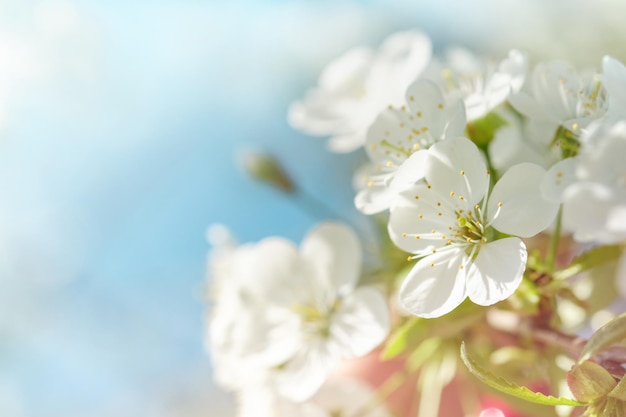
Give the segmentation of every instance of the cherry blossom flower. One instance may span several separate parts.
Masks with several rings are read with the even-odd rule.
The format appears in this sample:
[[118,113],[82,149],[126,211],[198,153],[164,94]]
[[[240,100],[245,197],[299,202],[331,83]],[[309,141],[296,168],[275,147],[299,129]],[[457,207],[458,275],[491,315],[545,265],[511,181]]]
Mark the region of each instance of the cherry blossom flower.
[[[490,176],[479,149],[467,138],[454,138],[436,143],[427,152],[424,184],[419,184],[403,193],[404,199],[390,211],[389,232],[394,243],[402,249],[413,254],[412,259],[419,259],[405,279],[400,290],[400,299],[406,309],[421,317],[438,317],[451,311],[467,297],[479,305],[491,305],[508,297],[519,287],[525,267],[527,256],[525,245],[519,237],[531,237],[548,227],[556,215],[559,204],[543,199],[539,187],[546,170],[538,165],[527,163],[517,165],[508,170],[491,190]],[[514,237],[501,237],[501,233],[510,234]]]
[[603,71],[600,77],[609,97],[609,106],[607,112],[607,116],[612,120],[626,120],[626,66],[615,58],[609,56],[605,56],[602,63]]
[[[365,355],[381,343],[388,333],[389,325],[388,308],[383,293],[372,287],[355,287],[360,275],[362,256],[359,240],[352,230],[338,223],[323,223],[308,234],[299,249],[290,242],[280,238],[268,238],[254,245],[247,245],[238,250],[232,271],[235,288],[230,297],[221,299],[214,311],[209,340],[215,358],[225,362],[216,364],[234,372],[239,381],[228,381],[231,388],[242,389],[262,383],[274,386],[278,394],[293,401],[302,401],[314,394],[340,360]],[[253,381],[242,375],[246,371],[255,375]]]
[[360,381],[345,377],[328,379],[311,398],[303,402],[294,402],[282,397],[267,386],[259,386],[247,390],[239,394],[239,409],[236,417],[333,417],[337,416],[346,417],[390,417],[390,414],[369,386]]
[[387,38],[376,52],[364,47],[352,49],[328,65],[319,78],[317,87],[308,92],[303,100],[293,103],[290,108],[288,118],[291,125],[311,135],[330,136],[328,146],[331,151],[341,153],[354,151],[364,144],[367,129],[380,111],[390,104],[401,106],[406,88],[418,77],[431,59],[431,44],[429,38],[419,31],[398,32]]
[[527,56],[518,50],[511,50],[506,58],[498,63],[489,62],[481,59],[466,49],[460,48],[450,48],[447,52],[445,62],[434,61],[423,77],[435,81],[444,91],[449,100],[462,99],[466,108],[466,116],[468,121],[476,120],[486,115],[508,99],[510,94],[517,93],[523,85],[527,70]]
[[553,145],[554,126],[549,124],[527,119],[521,119],[511,112],[499,111],[498,115],[507,123],[496,130],[493,139],[489,144],[489,153],[492,166],[500,173],[519,163],[528,162],[534,163],[547,168],[562,159],[561,150]]
[[425,153],[419,151],[427,149],[433,144],[447,137],[461,136],[465,128],[464,105],[459,101],[451,105],[446,102],[439,88],[432,82],[425,80],[418,80],[409,87],[406,94],[406,104],[398,108],[391,106],[380,114],[367,132],[366,150],[370,159],[375,166],[375,171],[367,180],[367,187],[360,191],[355,198],[355,206],[365,214],[372,214],[389,208],[397,194],[414,184],[421,177],[418,173],[423,171]]
[[574,239],[581,242],[615,243],[626,240],[626,166],[623,161],[626,150],[626,121],[616,123],[594,123],[581,138],[582,145],[579,154],[574,158],[568,158],[554,165],[548,172],[542,188],[545,196],[563,203],[563,226],[574,233]]
[[608,106],[607,94],[598,77],[594,73],[581,77],[570,64],[562,61],[551,61],[538,64],[534,69],[530,85],[531,93],[521,92],[510,97],[509,101],[515,109],[524,115],[532,119],[552,124],[554,132],[560,125],[575,137],[579,136],[584,128],[604,115]]

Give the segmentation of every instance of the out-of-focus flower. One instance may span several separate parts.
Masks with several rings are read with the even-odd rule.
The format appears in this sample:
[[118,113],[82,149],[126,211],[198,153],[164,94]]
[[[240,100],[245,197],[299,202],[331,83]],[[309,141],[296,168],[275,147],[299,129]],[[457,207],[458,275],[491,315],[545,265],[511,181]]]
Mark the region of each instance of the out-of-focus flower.
[[[313,230],[305,237],[299,250],[291,242],[278,238],[268,238],[255,245],[242,246],[238,251],[231,278],[236,285],[230,296],[219,300],[215,308],[211,327],[209,344],[217,354],[212,355],[219,360],[223,358],[230,362],[215,365],[235,368],[239,383],[228,385],[236,389],[253,385],[260,379],[274,386],[278,394],[294,401],[304,401],[317,391],[328,375],[341,359],[362,356],[380,344],[389,331],[389,317],[387,304],[381,292],[371,287],[356,288],[361,269],[362,254],[358,238],[349,228],[337,223],[324,223]],[[244,375],[246,368],[257,380],[249,381]]]
[[609,106],[607,112],[607,117],[612,120],[622,120],[626,119],[626,66],[618,60],[609,56],[604,56],[602,65],[603,71],[600,77],[609,97]]
[[575,137],[579,136],[584,128],[604,115],[608,106],[607,94],[597,75],[593,74],[582,76],[568,63],[560,61],[551,61],[538,64],[534,69],[530,85],[530,94],[523,91],[510,97],[510,102],[516,110],[531,119],[551,124],[554,132],[559,126],[565,129]]
[[481,118],[507,100],[510,95],[519,91],[523,85],[527,70],[527,56],[518,50],[510,50],[507,58],[496,64],[479,58],[469,51],[462,48],[452,48],[447,51],[445,62],[434,61],[423,77],[437,82],[444,91],[449,100],[462,99],[466,108],[466,115],[468,122]]
[[465,137],[440,141],[429,149],[426,160],[425,184],[418,185],[406,191],[403,199],[391,212],[389,223],[390,236],[396,245],[420,259],[406,277],[400,289],[401,303],[414,314],[423,317],[438,317],[451,311],[467,297],[477,304],[490,305],[509,297],[520,284],[525,267],[527,256],[525,245],[519,237],[498,238],[497,231],[521,237],[530,237],[547,228],[553,220],[558,209],[558,203],[545,200],[538,189],[546,171],[539,166],[528,163],[520,164],[508,170],[490,191],[490,174],[477,147]]
[[236,417],[334,417],[338,416],[345,417],[390,417],[390,414],[376,396],[375,392],[364,383],[354,379],[343,377],[339,379],[333,378],[326,381],[312,398],[303,402],[293,402],[278,395],[266,386],[261,386],[239,393],[239,409]]
[[509,111],[501,111],[497,114],[507,123],[495,132],[493,139],[489,144],[489,153],[492,165],[499,173],[519,163],[530,162],[548,168],[561,159],[560,149],[552,144],[554,130],[552,125],[527,119],[520,120],[516,115]]
[[364,144],[367,129],[377,115],[388,105],[398,106],[403,104],[403,99],[406,89],[421,73],[431,59],[431,44],[429,38],[419,31],[408,31],[394,34],[385,40],[377,52],[364,47],[352,49],[328,65],[319,78],[317,87],[308,92],[303,100],[293,103],[289,110],[289,121],[292,126],[309,134],[321,136],[330,136],[328,147],[333,152],[352,152]]
[[546,196],[563,203],[563,225],[574,234],[574,239],[580,242],[614,243],[626,240],[626,166],[623,159],[626,154],[626,122],[619,122],[614,124],[596,123],[580,138],[583,144],[577,157],[566,159],[554,165],[550,170],[542,187]]
[[409,87],[406,94],[406,104],[397,109],[391,106],[380,114],[367,133],[366,150],[371,161],[375,166],[375,173],[369,176],[366,187],[358,193],[355,199],[355,206],[365,214],[372,214],[388,209],[398,194],[411,186],[423,176],[425,153],[420,151],[447,137],[461,136],[465,128],[464,108],[462,102],[447,103],[438,87],[432,82],[425,80],[418,80]]

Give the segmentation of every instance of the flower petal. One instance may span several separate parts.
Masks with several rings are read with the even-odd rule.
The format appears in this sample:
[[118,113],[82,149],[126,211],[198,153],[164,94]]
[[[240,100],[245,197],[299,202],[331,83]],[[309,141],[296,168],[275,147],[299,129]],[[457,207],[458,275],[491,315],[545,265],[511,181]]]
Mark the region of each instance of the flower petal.
[[423,179],[426,171],[426,161],[428,152],[424,150],[414,153],[402,164],[394,174],[389,186],[397,191],[403,191],[414,185],[417,182]]
[[324,381],[335,366],[338,364],[340,357],[337,353],[329,350],[326,341],[322,339],[312,339],[302,346],[304,348],[276,372],[275,377],[277,388],[280,394],[293,401],[299,402],[311,398],[322,385]]
[[467,294],[474,303],[485,306],[491,305],[507,298],[517,289],[521,282],[526,265],[527,253],[524,243],[518,238],[505,238],[488,243],[482,246],[478,255],[469,270],[467,281]]
[[367,187],[358,192],[354,199],[355,206],[358,210],[367,215],[378,213],[387,209],[391,206],[398,193],[386,186],[375,186]]
[[542,195],[540,187],[546,171],[540,166],[530,163],[523,163],[514,166],[507,171],[494,187],[492,194],[489,198],[487,217],[492,220],[492,226],[502,232],[522,237],[530,237],[544,230],[552,223],[559,209],[559,203],[545,199]]
[[426,171],[426,179],[436,191],[443,195],[453,193],[459,198],[463,197],[471,206],[477,203],[483,198],[489,179],[483,157],[475,144],[465,137],[459,137],[445,140],[437,143],[430,148]]
[[541,184],[541,192],[543,197],[550,201],[561,202],[565,189],[576,181],[576,160],[573,158],[567,158],[555,164],[547,171]]
[[332,343],[339,345],[339,350],[343,358],[348,358],[364,356],[380,344],[388,334],[390,325],[389,308],[385,298],[380,291],[372,287],[360,287],[353,293],[342,300],[340,305],[333,315],[330,331]]
[[302,242],[300,250],[303,258],[309,261],[310,265],[317,271],[317,277],[327,280],[328,285],[339,293],[353,289],[360,277],[362,258],[362,251],[359,239],[352,229],[340,223],[326,222],[311,230]]
[[[400,248],[411,253],[418,253],[422,251],[429,251],[446,245],[446,239],[432,237],[427,239],[424,235],[432,235],[433,231],[446,234],[450,232],[448,227],[457,223],[456,219],[449,216],[453,215],[446,210],[438,208],[436,196],[433,191],[424,185],[418,185],[406,191],[398,201],[398,205],[393,208],[390,212],[388,227],[391,240]],[[415,235],[421,235],[420,239]]]
[[563,196],[564,200],[563,207],[563,225],[566,229],[574,232],[574,239],[580,242],[598,241],[604,243],[615,243],[625,238],[622,235],[613,233],[608,230],[606,226],[610,211],[614,203],[614,193],[612,189],[604,184],[589,182],[578,182],[567,188]]
[[439,317],[451,311],[461,303],[466,295],[466,276],[465,269],[460,268],[463,263],[467,262],[467,257],[460,248],[458,251],[451,251],[446,253],[430,255],[418,261],[403,282],[399,293],[402,306],[415,315],[427,318]]

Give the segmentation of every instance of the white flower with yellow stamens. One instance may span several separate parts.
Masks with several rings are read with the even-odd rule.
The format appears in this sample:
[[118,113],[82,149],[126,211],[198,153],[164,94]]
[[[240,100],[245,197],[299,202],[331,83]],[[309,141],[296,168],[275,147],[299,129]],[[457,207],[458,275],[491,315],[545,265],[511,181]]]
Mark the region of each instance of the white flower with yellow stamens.
[[612,120],[626,120],[626,66],[615,58],[606,55],[603,59],[603,71],[600,77],[603,84],[609,96],[609,106],[607,112],[607,116]]
[[418,80],[409,87],[406,94],[406,105],[396,108],[391,106],[380,114],[367,133],[366,150],[370,159],[375,167],[375,172],[367,179],[367,187],[360,191],[355,198],[355,206],[365,214],[372,214],[388,209],[399,193],[412,186],[423,175],[425,150],[438,141],[448,137],[460,136],[465,128],[465,117],[463,103],[459,101],[449,105],[445,100],[439,88],[432,82],[425,80]]
[[384,41],[378,51],[373,51],[368,48],[354,48],[329,64],[321,74],[317,87],[307,92],[303,100],[294,102],[289,109],[289,121],[292,126],[311,135],[330,136],[328,147],[331,151],[343,153],[353,151],[364,145],[367,129],[379,113],[388,105],[401,105],[407,87],[418,78],[431,59],[431,41],[426,35],[418,31],[407,31],[393,34]]
[[308,233],[299,249],[292,243],[282,238],[268,238],[254,245],[245,245],[237,250],[231,278],[235,288],[228,293],[220,291],[210,326],[209,342],[217,367],[235,374],[225,384],[232,389],[243,389],[248,386],[266,383],[272,385],[280,395],[293,401],[302,401],[312,396],[320,387],[328,375],[342,359],[358,357],[368,353],[384,340],[388,333],[390,320],[385,296],[378,289],[371,287],[356,287],[361,271],[362,252],[358,238],[352,230],[340,223],[323,223]]
[[483,117],[507,100],[510,94],[517,93],[523,85],[527,70],[527,56],[518,50],[511,50],[506,58],[498,63],[481,59],[469,51],[462,48],[450,48],[446,54],[445,62],[434,61],[422,77],[435,81],[443,90],[448,100],[462,99],[465,105],[467,121],[472,121]]
[[534,69],[529,93],[521,92],[510,97],[509,101],[515,109],[524,115],[534,120],[552,124],[554,131],[560,126],[570,132],[573,137],[578,137],[590,123],[604,116],[608,106],[607,94],[597,75],[593,74],[582,76],[568,63],[560,61],[552,61],[538,64]]
[[[519,237],[531,237],[548,227],[556,215],[558,203],[545,200],[538,189],[546,171],[542,167],[529,163],[519,164],[509,169],[492,189],[490,185],[490,174],[476,145],[466,138],[454,138],[439,142],[430,148],[425,159],[425,184],[418,185],[403,193],[403,199],[390,211],[389,232],[394,243],[402,249],[413,254],[410,258],[419,260],[404,280],[400,290],[400,301],[409,312],[422,317],[438,317],[451,311],[467,297],[479,305],[490,305],[509,297],[521,283],[527,257],[525,245]],[[517,237],[505,237],[501,234],[509,234]]]

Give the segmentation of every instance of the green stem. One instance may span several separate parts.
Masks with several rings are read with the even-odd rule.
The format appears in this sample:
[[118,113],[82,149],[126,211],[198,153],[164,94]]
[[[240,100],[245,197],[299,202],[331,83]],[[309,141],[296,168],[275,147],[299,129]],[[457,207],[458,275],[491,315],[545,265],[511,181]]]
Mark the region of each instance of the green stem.
[[560,207],[557,214],[555,227],[551,239],[550,248],[546,258],[545,264],[547,271],[551,273],[554,272],[560,238],[561,225],[562,215],[562,207]]
[[405,369],[394,373],[377,389],[375,396],[360,408],[358,413],[354,413],[355,416],[361,416],[366,415],[385,402],[389,396],[398,390],[403,385],[410,373]]

